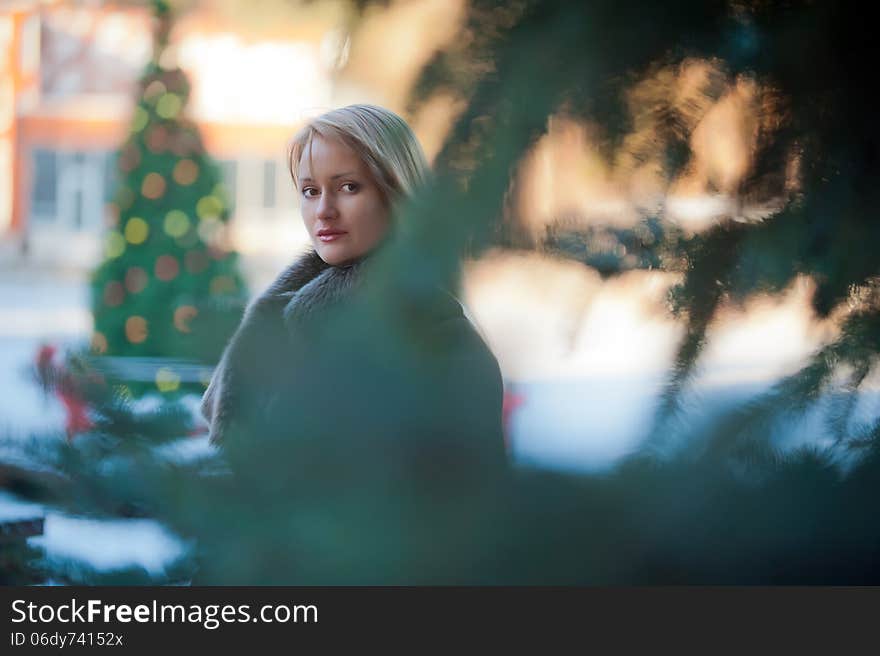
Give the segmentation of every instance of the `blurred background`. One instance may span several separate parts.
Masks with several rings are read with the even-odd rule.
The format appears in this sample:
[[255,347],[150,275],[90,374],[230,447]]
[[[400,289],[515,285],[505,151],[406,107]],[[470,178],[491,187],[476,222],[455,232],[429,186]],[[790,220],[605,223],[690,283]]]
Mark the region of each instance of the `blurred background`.
[[[541,44],[549,32],[533,2],[491,3],[456,0],[390,0],[382,2],[193,0],[170,3],[44,0],[13,0],[0,4],[0,430],[7,473],[0,476],[0,517],[53,557],[83,559],[98,568],[138,566],[153,574],[186,551],[184,542],[150,518],[103,519],[47,509],[14,488],[35,435],[72,442],[91,427],[87,405],[63,386],[40,384],[40,370],[60,372],[73,366],[65,353],[97,352],[122,369],[133,405],[147,412],[171,398],[193,414],[192,434],[173,445],[182,460],[210,450],[195,411],[218,351],[194,352],[181,337],[199,317],[237,316],[247,299],[261,290],[308,244],[288,170],[286,143],[307,117],[356,101],[384,105],[408,119],[438,171],[458,171],[462,125],[491,125],[498,114],[477,111],[485,80],[504,76],[502,43],[514,49],[532,25],[539,76],[567,55],[569,87],[541,110],[523,149],[500,166],[506,174],[498,218],[482,245],[464,260],[459,298],[499,360],[505,384],[504,424],[510,459],[519,467],[577,475],[604,475],[657,442],[659,425],[673,443],[717,430],[719,418],[772,394],[783,394],[846,333],[845,321],[871,292],[875,262],[846,268],[850,250],[869,249],[866,233],[850,230],[849,243],[814,267],[807,251],[790,252],[791,235],[809,236],[810,249],[838,243],[839,228],[796,223],[744,246],[735,233],[765,226],[809,197],[814,153],[831,142],[811,141],[812,124],[795,116],[797,93],[786,94],[787,60],[773,72],[766,63],[782,48],[792,57],[810,41],[764,3],[707,3],[717,15],[684,4],[664,10],[627,5],[617,16],[601,2],[592,18],[616,28],[630,20],[632,41],[651,28],[653,12],[664,16],[652,29],[666,38],[653,50],[622,57],[618,68],[600,62],[617,55],[616,47],[586,28],[577,58]],[[772,449],[781,454],[839,446],[840,434],[828,428],[835,418],[862,435],[880,416],[874,352],[868,348],[851,362],[838,353],[800,413],[772,427]],[[155,279],[186,288],[186,299],[157,296],[139,306],[127,304]],[[175,244],[151,252],[148,264],[127,258],[147,239],[148,226]],[[173,313],[174,333],[158,342],[150,314],[159,306]],[[587,26],[582,10],[551,2],[547,8]],[[793,4],[818,31],[823,10]],[[139,202],[168,200],[155,220],[144,213]],[[203,260],[219,268],[198,288]],[[737,266],[721,264],[733,253],[745,253]],[[532,93],[558,93],[543,84]]]

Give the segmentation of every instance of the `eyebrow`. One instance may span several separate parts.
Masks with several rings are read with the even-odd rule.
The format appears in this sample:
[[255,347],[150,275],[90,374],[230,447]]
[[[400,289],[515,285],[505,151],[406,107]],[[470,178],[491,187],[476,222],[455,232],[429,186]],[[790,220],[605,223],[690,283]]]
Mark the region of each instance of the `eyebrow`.
[[[351,172],[347,172],[336,174],[331,177],[331,181],[342,177],[355,176],[358,174],[354,171],[349,171]],[[304,182],[314,180],[310,177],[306,176],[299,179]]]

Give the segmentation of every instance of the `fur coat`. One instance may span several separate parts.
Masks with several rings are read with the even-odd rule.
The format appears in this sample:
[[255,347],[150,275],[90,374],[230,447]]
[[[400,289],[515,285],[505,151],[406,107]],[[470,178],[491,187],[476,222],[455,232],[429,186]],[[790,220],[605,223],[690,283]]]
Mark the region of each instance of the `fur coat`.
[[[461,443],[465,449],[478,449],[480,461],[506,462],[501,421],[503,387],[497,361],[450,292],[441,291],[411,310],[419,314],[419,326],[425,326],[417,347],[409,350],[411,357],[382,359],[383,340],[367,339],[355,354],[367,351],[354,367],[331,362],[333,349],[312,348],[309,333],[298,328],[324,311],[356,297],[368,264],[361,262],[343,268],[328,265],[312,250],[290,265],[246,310],[240,324],[226,348],[202,400],[202,412],[209,423],[212,443],[220,443],[234,429],[246,434],[253,428],[253,418],[280,417],[292,401],[301,400],[300,415],[292,415],[301,424],[302,408],[315,411],[313,419],[331,431],[383,435],[403,431],[429,433]],[[350,407],[356,407],[349,423],[341,423],[332,406],[322,407],[328,398],[342,395]],[[330,381],[321,380],[322,372],[335,377]]]

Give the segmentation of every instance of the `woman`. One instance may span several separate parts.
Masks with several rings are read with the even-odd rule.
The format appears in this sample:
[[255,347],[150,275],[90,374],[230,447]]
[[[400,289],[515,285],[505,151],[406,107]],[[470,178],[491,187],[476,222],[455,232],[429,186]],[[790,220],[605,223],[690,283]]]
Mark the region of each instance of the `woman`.
[[325,113],[309,122],[294,138],[290,152],[290,171],[301,200],[302,218],[314,248],[289,266],[250,306],[224,354],[203,399],[202,411],[209,423],[212,442],[223,443],[236,432],[251,440],[266,432],[288,431],[292,436],[322,434],[331,439],[357,432],[359,446],[378,440],[393,451],[399,443],[420,444],[418,458],[440,445],[446,459],[453,451],[482,465],[505,462],[501,425],[502,383],[498,363],[463,313],[460,304],[447,292],[438,289],[409,310],[411,325],[401,328],[398,316],[368,320],[362,311],[355,327],[335,322],[336,333],[320,321],[363,300],[369,260],[390,234],[393,206],[426,182],[429,171],[423,152],[408,125],[394,113],[372,105],[353,105]]

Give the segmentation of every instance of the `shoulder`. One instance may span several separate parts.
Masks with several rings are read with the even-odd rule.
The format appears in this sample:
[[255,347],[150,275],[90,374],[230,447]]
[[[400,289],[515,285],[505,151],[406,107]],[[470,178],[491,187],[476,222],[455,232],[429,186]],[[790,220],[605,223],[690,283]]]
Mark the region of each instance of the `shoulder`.
[[463,305],[453,293],[441,288],[434,296],[431,301],[430,310],[435,320],[437,326],[473,339],[474,338],[485,346],[485,340],[482,333]]
[[489,346],[487,341],[477,325],[470,317],[461,303],[452,293],[444,290],[432,303],[432,311],[435,317],[434,325],[438,333],[449,348],[448,355],[453,363],[466,367],[470,373],[479,373],[483,379],[490,378],[499,385],[501,384],[501,374],[497,359]]
[[435,301],[434,311],[437,317],[437,333],[443,336],[436,345],[439,351],[433,354],[440,372],[436,379],[436,397],[442,400],[443,415],[436,418],[437,426],[443,426],[452,435],[456,435],[473,445],[480,444],[486,459],[480,462],[506,463],[502,423],[504,384],[498,361],[476,324],[468,315],[463,305],[450,293]]
[[322,260],[315,251],[310,249],[285,268],[263,295],[268,296],[293,292],[302,288],[331,266]]

